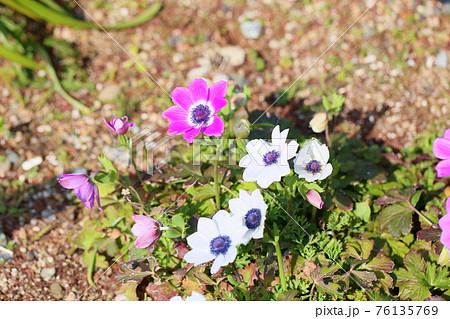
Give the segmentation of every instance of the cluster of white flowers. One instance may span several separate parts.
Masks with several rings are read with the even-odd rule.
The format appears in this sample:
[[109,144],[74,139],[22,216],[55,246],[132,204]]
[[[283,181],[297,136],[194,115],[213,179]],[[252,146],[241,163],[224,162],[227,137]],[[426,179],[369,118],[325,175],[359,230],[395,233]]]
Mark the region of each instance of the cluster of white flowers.
[[332,171],[332,165],[328,163],[329,157],[329,151],[326,145],[322,145],[317,139],[313,138],[302,147],[298,153],[296,152],[299,145],[296,141],[286,142],[289,129],[284,130],[280,134],[280,129],[277,125],[272,132],[272,139],[270,143],[261,139],[251,140],[246,146],[247,154],[240,161],[239,166],[245,168],[243,175],[244,181],[255,181],[261,188],[266,188],[276,181],[280,181],[281,177],[289,174],[291,170],[288,160],[295,157],[294,164],[294,171],[298,174],[299,178],[303,178],[309,182],[317,180],[322,180],[328,177]]
[[253,191],[251,195],[241,189],[239,193],[239,198],[231,199],[229,202],[230,213],[224,210],[218,211],[211,219],[202,217],[198,219],[197,230],[198,231],[187,237],[187,242],[193,248],[183,257],[187,262],[194,263],[195,266],[209,261],[214,260],[211,269],[212,274],[216,273],[220,268],[234,261],[237,253],[237,246],[241,244],[247,244],[251,238],[262,238],[266,213],[268,207],[265,203],[259,189]]

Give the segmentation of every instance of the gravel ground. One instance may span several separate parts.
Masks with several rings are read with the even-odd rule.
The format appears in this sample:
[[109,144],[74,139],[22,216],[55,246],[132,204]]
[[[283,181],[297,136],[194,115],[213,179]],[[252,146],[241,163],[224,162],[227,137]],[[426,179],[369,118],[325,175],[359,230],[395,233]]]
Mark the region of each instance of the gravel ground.
[[[284,105],[275,104],[269,111],[294,120],[298,127],[306,128],[313,110],[317,109],[323,95],[336,91],[346,96],[346,102],[337,128],[369,142],[383,143],[394,148],[410,145],[417,134],[432,129],[442,130],[449,125],[450,73],[450,5],[434,1],[379,1],[313,66],[309,68],[316,60],[360,15],[372,3],[368,1],[274,1],[196,1],[165,1],[162,11],[148,23],[133,29],[109,32],[158,82],[169,94],[176,86],[184,86],[193,78],[202,76],[214,79],[231,79],[240,85],[247,84],[253,89],[253,98],[249,103],[250,109],[267,109],[280,93],[304,73],[289,92],[291,99]],[[168,124],[158,114],[171,103],[165,92],[136,67],[128,55],[103,32],[92,30],[76,30],[65,27],[49,27],[47,31],[56,38],[67,40],[79,51],[88,74],[87,82],[94,84],[95,90],[84,87],[70,94],[95,110],[87,116],[73,109],[60,95],[34,88],[19,88],[9,83],[1,83],[0,114],[5,120],[4,128],[11,132],[9,139],[0,128],[0,150],[9,160],[0,164],[0,178],[3,184],[0,194],[8,208],[8,214],[0,214],[1,226],[7,238],[17,243],[12,260],[0,266],[0,300],[22,300],[77,299],[88,286],[79,251],[70,252],[70,240],[83,226],[83,213],[71,203],[70,197],[54,182],[57,176],[84,166],[93,172],[99,168],[96,157],[106,150],[111,154],[113,141],[103,122],[103,117],[110,118],[123,111],[142,128],[146,127],[164,132]],[[142,9],[133,9],[132,1],[117,0],[109,1],[111,9],[99,8],[96,1],[84,1],[79,2],[97,20],[105,24],[111,24],[134,16]],[[117,284],[114,279],[115,266],[98,281],[99,289],[89,289],[81,299],[98,300],[116,299]],[[47,227],[51,227],[38,240],[34,236]],[[8,62],[1,60],[0,67],[9,66]],[[24,182],[23,186],[14,185],[15,180]],[[13,213],[12,207],[22,209]],[[94,278],[103,272],[98,270]],[[41,70],[40,76],[47,77]]]

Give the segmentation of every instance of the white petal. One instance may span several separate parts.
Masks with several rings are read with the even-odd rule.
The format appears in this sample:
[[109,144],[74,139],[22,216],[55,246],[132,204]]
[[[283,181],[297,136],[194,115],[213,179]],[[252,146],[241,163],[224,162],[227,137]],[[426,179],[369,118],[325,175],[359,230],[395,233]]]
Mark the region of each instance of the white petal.
[[303,166],[305,167],[308,162],[311,161],[313,153],[312,155],[312,153],[309,146],[306,145],[302,147],[297,155],[296,160],[295,158],[294,165],[297,166]]
[[184,259],[185,260],[189,263],[194,263],[195,266],[213,260],[216,256],[208,251],[195,250],[191,250],[185,254]]
[[261,167],[251,166],[253,167],[248,167],[244,170],[243,175],[243,180],[246,181],[256,181],[261,173]]
[[254,230],[248,230],[244,235],[242,238],[241,242],[243,245],[247,245],[250,240],[251,240],[254,233]]
[[224,210],[220,210],[214,215],[212,219],[216,224],[219,230],[220,235],[228,235],[231,233],[233,225],[232,224],[232,219],[230,214]]
[[257,183],[260,187],[265,188],[266,188],[271,185],[274,181],[280,181],[281,179],[281,174],[280,174],[278,166],[274,165],[271,165],[266,167],[260,176],[258,176]]
[[280,134],[280,130],[279,126],[276,126],[272,132],[272,139],[271,141],[273,145],[284,146],[289,132],[289,129],[287,129],[283,130]]
[[182,297],[180,296],[175,296],[171,298],[170,301],[183,301]]
[[240,243],[242,238],[244,234],[247,230],[247,227],[245,226],[243,218],[240,216],[232,216],[230,223],[231,226],[227,235],[229,235],[232,242],[232,245],[236,246]]
[[219,236],[219,231],[215,222],[208,218],[202,217],[200,217],[198,221],[197,230],[199,232],[203,234],[210,240],[211,240]]
[[243,199],[239,198],[232,198],[234,199],[230,199],[228,203],[231,214],[240,215],[238,216],[243,216],[247,213],[250,208],[249,206]]
[[279,169],[278,170],[280,175],[283,176],[287,175],[291,172],[288,162],[284,162],[286,163],[280,163],[278,166]]
[[199,232],[196,232],[191,235],[187,237],[187,241],[190,247],[194,249],[202,250],[206,250],[205,251],[209,249],[209,245],[211,241],[208,237],[203,234]]
[[252,160],[251,156],[247,154],[248,155],[246,155],[240,160],[239,165],[241,167],[249,167],[247,166],[251,165]]
[[224,262],[223,260],[224,265],[226,265],[234,261],[236,257],[237,253],[237,248],[235,246],[231,246],[228,250],[224,256]]
[[191,296],[186,297],[186,301],[206,301],[206,300],[205,296],[200,293],[196,291],[192,291]]
[[332,172],[332,165],[329,163],[324,166],[326,167],[324,167],[319,179],[322,180],[328,177]]
[[252,237],[252,238],[256,239],[263,238],[263,234],[264,228],[262,224],[261,226],[257,228]]
[[274,140],[279,140],[281,136],[280,135],[280,128],[278,124],[272,131],[271,136],[272,140],[272,144]]
[[224,255],[223,254],[219,254],[216,258],[211,268],[211,274],[215,274],[220,268],[221,266],[225,265],[227,265],[223,263],[224,259]]
[[296,142],[298,141],[291,141],[287,146],[287,155],[288,159],[289,159],[293,158],[296,154],[297,150],[299,146],[300,145]]

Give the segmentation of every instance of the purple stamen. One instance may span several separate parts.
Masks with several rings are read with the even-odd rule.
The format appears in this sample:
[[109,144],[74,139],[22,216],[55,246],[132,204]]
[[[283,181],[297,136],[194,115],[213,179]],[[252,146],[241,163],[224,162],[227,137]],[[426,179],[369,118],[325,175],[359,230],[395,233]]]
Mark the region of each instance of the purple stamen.
[[219,236],[210,241],[210,252],[216,256],[220,254],[226,254],[231,244],[231,240],[229,236],[223,235],[224,236]]
[[261,213],[260,209],[252,208],[254,209],[250,209],[245,216],[245,224],[248,229],[254,229],[258,227],[259,227],[261,220]]
[[314,174],[320,173],[322,169],[321,164],[319,161],[315,160],[311,160],[306,166],[306,170]]
[[272,150],[264,155],[263,159],[265,166],[268,166],[277,163],[279,158],[280,154],[278,151]]
[[195,106],[191,112],[190,117],[191,121],[196,125],[202,125],[208,122],[209,118],[210,120],[211,111],[209,107],[205,105],[201,104],[200,104],[196,106]]

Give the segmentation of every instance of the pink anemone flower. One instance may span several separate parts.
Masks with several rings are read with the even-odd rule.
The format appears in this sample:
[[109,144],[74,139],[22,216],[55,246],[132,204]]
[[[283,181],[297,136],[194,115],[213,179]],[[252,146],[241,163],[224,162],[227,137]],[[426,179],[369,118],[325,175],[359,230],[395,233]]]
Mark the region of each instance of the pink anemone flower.
[[206,135],[220,137],[224,131],[224,123],[222,119],[216,115],[228,102],[225,98],[227,90],[227,81],[219,81],[213,84],[209,88],[205,80],[198,78],[191,82],[187,88],[181,87],[176,87],[172,93],[172,99],[175,105],[162,112],[162,116],[168,119],[170,123],[168,129],[169,135],[184,134],[183,137],[187,142],[192,143],[195,137],[197,137],[201,132]]
[[136,122],[130,122],[129,124],[127,116],[123,116],[122,118],[115,117],[111,122],[108,122],[105,118],[104,120],[110,129],[110,130],[119,135],[123,135],[124,134],[128,131],[128,128],[134,126]]
[[156,241],[160,238],[161,234],[161,230],[165,229],[159,221],[153,218],[147,216],[141,215],[133,215],[132,217],[136,224],[132,227],[131,231],[137,238],[134,244],[136,248],[142,249],[149,248],[156,243]]
[[74,194],[88,209],[92,209],[94,205],[94,201],[96,201],[100,211],[104,211],[103,210],[100,203],[99,191],[97,185],[87,176],[83,174],[62,174],[60,178],[57,179],[61,186],[67,189],[74,189]]

